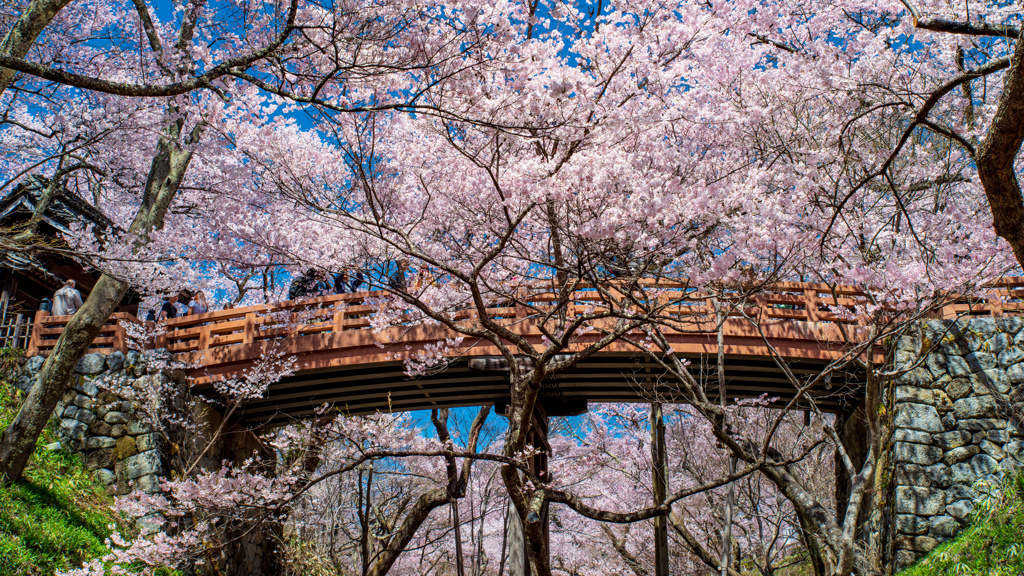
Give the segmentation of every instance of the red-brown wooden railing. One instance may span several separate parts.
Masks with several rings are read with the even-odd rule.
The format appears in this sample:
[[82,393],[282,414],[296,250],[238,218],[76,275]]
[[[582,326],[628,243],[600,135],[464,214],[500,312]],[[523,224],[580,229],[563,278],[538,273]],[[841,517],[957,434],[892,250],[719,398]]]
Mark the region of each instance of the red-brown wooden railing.
[[[305,335],[369,330],[372,308],[366,304],[366,299],[387,296],[386,292],[361,292],[217,311],[168,320],[158,325],[164,331],[142,345],[148,348],[164,348],[177,355]],[[810,322],[820,325],[849,325],[861,322],[835,313],[831,308],[850,309],[864,301],[864,293],[852,287],[800,282],[782,282],[767,286],[745,304],[742,313],[768,321]],[[645,282],[646,297],[653,296],[663,303],[673,303],[665,312],[681,323],[686,323],[686,330],[697,332],[715,330],[713,296],[690,289],[683,283]],[[939,315],[943,318],[1016,315],[1024,314],[1024,277],[1013,277],[994,282],[982,298],[970,301],[951,296]],[[520,292],[518,306],[510,301],[496,301],[485,310],[489,318],[514,323],[551,311],[558,295],[548,288]],[[70,317],[37,312],[27,355],[49,354]],[[127,351],[128,343],[125,322],[156,328],[153,323],[143,323],[131,314],[114,313],[91,346],[90,351]],[[565,314],[573,316],[603,305],[598,291],[583,287],[575,292]],[[455,312],[456,320],[472,322],[478,318],[475,308]],[[720,300],[729,300],[729,293],[715,295]]]

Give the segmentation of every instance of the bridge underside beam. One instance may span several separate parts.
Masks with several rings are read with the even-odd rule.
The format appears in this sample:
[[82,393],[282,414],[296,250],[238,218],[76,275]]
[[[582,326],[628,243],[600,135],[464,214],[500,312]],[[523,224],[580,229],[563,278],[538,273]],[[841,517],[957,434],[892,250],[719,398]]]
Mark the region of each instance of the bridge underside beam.
[[[471,369],[468,360],[455,361],[443,370],[413,379],[407,377],[400,362],[337,367],[301,371],[272,385],[267,396],[247,403],[238,413],[239,421],[247,425],[275,425],[309,417],[326,404],[344,413],[354,415],[488,404],[504,404],[510,401],[506,373],[499,371],[480,371]],[[572,370],[555,376],[544,383],[541,392],[541,401],[556,413],[578,411],[584,403],[621,402],[683,402],[678,384],[665,377],[660,368],[644,357],[623,354],[592,357]],[[729,403],[738,398],[758,398],[764,393],[781,405],[792,399],[795,389],[772,360],[764,357],[728,356],[726,365]],[[850,409],[862,390],[863,377],[856,373],[835,374],[828,384],[811,391],[822,410],[841,413]],[[713,400],[717,384],[714,363],[700,357],[690,358],[693,375],[709,383],[708,394]],[[821,372],[827,362],[816,360],[790,361],[790,368],[798,378],[809,379]],[[214,395],[213,387],[208,384],[194,388],[198,394]]]

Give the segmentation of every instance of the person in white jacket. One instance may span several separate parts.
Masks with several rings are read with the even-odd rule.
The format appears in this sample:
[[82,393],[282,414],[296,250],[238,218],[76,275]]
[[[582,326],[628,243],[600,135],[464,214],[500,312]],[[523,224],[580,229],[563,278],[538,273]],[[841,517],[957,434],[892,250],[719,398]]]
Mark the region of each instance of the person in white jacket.
[[69,278],[63,286],[54,294],[53,311],[53,315],[73,315],[82,305],[82,300],[80,292],[75,287],[75,281]]

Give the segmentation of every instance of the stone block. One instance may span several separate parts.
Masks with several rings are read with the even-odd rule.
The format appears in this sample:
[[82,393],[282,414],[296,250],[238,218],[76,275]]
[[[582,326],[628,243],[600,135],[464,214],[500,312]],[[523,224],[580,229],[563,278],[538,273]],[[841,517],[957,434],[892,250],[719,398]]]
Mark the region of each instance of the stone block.
[[84,409],[80,409],[76,415],[76,419],[88,425],[90,425],[97,420],[96,415],[91,411]]
[[917,368],[908,372],[899,378],[898,383],[917,388],[932,388],[936,386],[936,379],[927,368]]
[[61,442],[57,441],[44,446],[44,449],[51,451],[59,451],[63,450],[63,446]]
[[907,428],[927,432],[943,432],[945,429],[935,407],[927,405],[911,403],[903,403],[897,409],[897,413],[895,419],[895,424],[897,428]]
[[990,317],[975,317],[968,319],[961,329],[961,333],[968,333],[976,335],[981,338],[986,339],[994,335],[998,329],[995,319]]
[[1001,332],[996,334],[987,340],[984,347],[990,353],[998,355],[1009,347],[1013,345],[1013,340],[1012,336]]
[[933,482],[928,468],[915,464],[900,463],[894,466],[895,470],[896,484],[903,485],[927,487],[931,487]]
[[963,446],[949,450],[942,458],[943,463],[949,466],[965,461],[981,453],[981,449],[978,446],[971,445],[967,446]]
[[35,356],[27,360],[25,368],[29,375],[34,375],[40,371],[45,361],[45,356]]
[[981,372],[986,370],[990,370],[998,366],[998,360],[996,355],[986,352],[980,352],[980,351],[966,356],[965,359],[971,367],[972,372]]
[[931,436],[935,445],[947,450],[960,447],[971,443],[972,437],[969,432],[961,430],[954,430],[947,432]]
[[973,472],[979,479],[985,476],[995,474],[999,469],[998,461],[986,454],[979,454],[971,458],[970,465]]
[[92,434],[99,436],[113,436],[112,431],[112,426],[100,420],[98,420],[90,424],[89,429]]
[[943,408],[951,405],[951,401],[947,394],[942,390],[921,388],[909,386],[897,386],[896,391],[896,402],[910,402],[929,405],[939,408]]
[[159,436],[155,433],[150,433],[146,434],[142,434],[135,437],[135,441],[139,451],[142,452],[158,448],[159,444]]
[[963,378],[957,378],[952,380],[945,386],[945,390],[949,398],[954,401],[967,396],[971,394],[972,390],[972,386],[970,380]]
[[149,423],[138,419],[135,419],[128,423],[127,428],[127,433],[130,435],[137,435],[150,432],[152,428]]
[[134,438],[130,436],[124,436],[117,440],[116,439],[115,458],[118,460],[123,460],[139,453],[140,451]]
[[74,405],[68,405],[63,412],[63,417],[70,419],[77,419],[78,412],[82,409]]
[[929,528],[928,532],[930,536],[944,539],[953,537],[960,527],[958,522],[953,517],[946,515],[935,516],[928,519],[929,524]]
[[962,484],[955,484],[947,488],[947,500],[952,501],[966,500],[975,501],[979,495],[970,486]]
[[901,549],[896,551],[895,556],[895,562],[898,568],[902,568],[913,564],[918,558],[918,554],[911,550]]
[[945,363],[946,356],[938,353],[932,353],[927,356],[924,363],[925,367],[929,370],[934,378],[939,378],[947,374],[946,361]]
[[933,516],[941,513],[945,505],[945,496],[943,492],[921,487],[911,486],[896,486],[896,512],[903,514],[912,514],[920,516]]
[[126,414],[133,414],[136,409],[136,403],[126,400],[119,403],[119,404],[115,409]]
[[114,438],[119,438],[126,435],[126,431],[127,429],[126,425],[119,424],[111,427],[111,431],[109,435]]
[[926,445],[901,442],[895,442],[893,450],[895,462],[907,462],[927,466],[935,463],[943,458],[943,452],[941,448]]
[[120,370],[124,363],[125,355],[119,351],[115,351],[106,357],[106,366],[109,371],[115,371]]
[[984,418],[993,418],[997,416],[997,405],[993,399],[989,397],[970,397],[960,399],[953,403],[953,412],[958,420]]
[[965,524],[969,521],[969,517],[974,505],[972,500],[965,500],[967,499],[954,502],[945,508],[947,515],[953,518],[960,524]]
[[1006,369],[1006,375],[1012,384],[1019,384],[1024,383],[1024,363],[1018,363],[1010,366]]
[[97,353],[90,353],[82,357],[76,365],[75,372],[87,375],[96,375],[102,373],[106,367],[106,359],[104,355]]
[[1010,317],[1005,317],[997,319],[997,328],[1008,335],[1012,342],[1014,336],[1024,327],[1024,321],[1020,317],[1012,316]]
[[96,397],[99,392],[98,386],[90,380],[83,378],[78,378],[73,387],[75,390],[89,397]]
[[142,476],[135,480],[134,487],[139,490],[146,493],[156,493],[161,491],[159,476],[154,474]]
[[157,450],[152,450],[140,453],[127,458],[123,461],[128,479],[133,480],[145,475],[154,474],[160,474],[162,468],[159,454]]
[[1013,365],[1024,361],[1024,351],[1014,346],[1015,347],[1010,347],[1003,350],[998,354],[998,361],[1001,368],[1005,369]]
[[102,436],[92,436],[86,438],[83,443],[83,448],[86,450],[90,450],[106,448],[113,448],[117,442],[113,438]]
[[946,370],[949,375],[954,378],[970,376],[973,372],[969,363],[963,358],[959,356],[947,356],[946,361]]
[[1010,439],[1010,435],[1006,429],[995,429],[987,431],[986,438],[990,441],[999,444],[1007,443]]
[[966,419],[958,421],[958,428],[972,432],[985,430],[1000,429],[1004,427],[1004,422],[1000,420],[988,418],[984,418],[982,419]]
[[939,488],[945,488],[949,486],[953,483],[952,473],[950,468],[943,464],[937,464],[926,468],[926,472],[934,485]]
[[986,454],[987,454],[997,461],[1002,460],[1006,458],[1006,454],[1000,446],[986,439],[978,444],[979,448]]
[[110,468],[114,465],[113,449],[109,448],[103,448],[85,453],[83,457],[83,464],[87,470],[95,470],[101,468]]
[[163,529],[164,521],[163,517],[158,514],[150,514],[136,520],[136,524],[142,535],[146,536],[160,532]]
[[104,416],[104,421],[110,424],[128,424],[128,418],[124,413],[120,412],[111,411]]
[[96,470],[93,474],[94,480],[101,485],[108,486],[115,483],[116,478],[113,472],[108,469],[101,468]]
[[1014,440],[1007,443],[1003,447],[1004,451],[1010,456],[1019,460],[1024,460],[1024,443],[1020,440]]
[[76,394],[72,401],[72,403],[81,408],[88,410],[92,410],[95,406],[95,401],[91,397],[81,394]]
[[940,542],[935,538],[927,536],[916,536],[913,540],[913,549],[917,552],[922,553],[926,553],[938,546]]
[[957,422],[955,416],[950,412],[942,415],[941,421],[943,428],[948,431],[953,429],[957,427]]
[[905,442],[930,445],[934,443],[934,439],[938,436],[933,434],[909,429],[896,429],[893,434],[893,441],[898,442]]
[[913,535],[920,535],[927,534],[930,528],[929,519],[910,514],[898,514],[896,517],[896,531],[898,534]]
[[1009,392],[1011,387],[1011,383],[1005,371],[1000,369],[990,369],[975,374],[971,377],[973,393],[977,395],[991,394],[993,389],[1001,394],[1005,394]]
[[970,466],[970,463],[960,463],[949,467],[951,475],[951,484],[964,484],[971,485],[977,478]]
[[79,441],[84,439],[88,431],[88,426],[78,420],[65,418],[61,422],[60,427],[68,437]]

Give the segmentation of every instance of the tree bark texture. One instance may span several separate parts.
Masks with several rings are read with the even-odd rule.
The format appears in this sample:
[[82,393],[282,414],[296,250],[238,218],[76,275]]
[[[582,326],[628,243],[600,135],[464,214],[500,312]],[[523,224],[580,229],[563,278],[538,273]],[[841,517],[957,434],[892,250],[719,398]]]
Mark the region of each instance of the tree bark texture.
[[1014,162],[1024,140],[1024,42],[1018,40],[1004,82],[1004,86],[995,117],[978,150],[977,159],[978,174],[989,203],[996,233],[1010,244],[1018,262],[1024,264],[1024,200],[1021,195],[1021,189],[1014,170]]
[[[18,20],[5,37],[0,45],[0,54],[20,58],[24,57],[44,29],[63,8],[73,0],[33,0],[28,5]],[[0,68],[0,95],[11,85],[16,71],[8,68]]]

